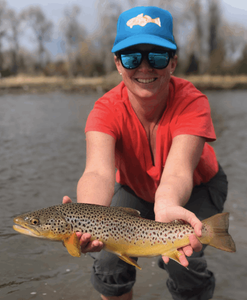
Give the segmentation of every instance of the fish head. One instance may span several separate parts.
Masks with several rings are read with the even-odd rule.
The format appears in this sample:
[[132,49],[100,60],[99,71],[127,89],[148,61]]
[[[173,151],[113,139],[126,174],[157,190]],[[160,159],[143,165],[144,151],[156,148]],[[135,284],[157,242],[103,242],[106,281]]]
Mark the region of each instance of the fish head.
[[33,212],[29,212],[18,216],[13,219],[15,224],[12,228],[20,233],[35,237],[48,239],[55,240],[62,240],[67,237],[72,233],[72,229],[70,224],[66,222],[61,213],[54,207],[49,207],[49,208],[38,210]]

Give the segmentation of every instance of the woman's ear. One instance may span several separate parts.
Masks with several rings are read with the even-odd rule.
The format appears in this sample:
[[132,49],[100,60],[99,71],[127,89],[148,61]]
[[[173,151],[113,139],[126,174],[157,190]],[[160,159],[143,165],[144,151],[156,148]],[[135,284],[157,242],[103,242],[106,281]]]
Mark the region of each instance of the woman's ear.
[[114,55],[114,61],[117,69],[120,75],[122,74],[121,69],[122,66],[121,65],[120,59],[116,57],[118,56]]
[[171,74],[173,74],[176,68],[177,64],[178,56],[176,55],[172,58],[171,59]]

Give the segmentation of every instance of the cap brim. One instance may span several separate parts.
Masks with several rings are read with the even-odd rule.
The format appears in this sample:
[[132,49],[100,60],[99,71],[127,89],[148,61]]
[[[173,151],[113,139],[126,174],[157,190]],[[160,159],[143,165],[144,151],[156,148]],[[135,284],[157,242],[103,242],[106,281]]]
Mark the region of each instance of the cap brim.
[[157,36],[145,34],[146,35],[136,35],[125,39],[118,43],[112,48],[111,52],[114,53],[129,47],[140,44],[149,44],[159,46],[173,50],[176,50],[177,48],[176,44],[168,40],[166,40]]

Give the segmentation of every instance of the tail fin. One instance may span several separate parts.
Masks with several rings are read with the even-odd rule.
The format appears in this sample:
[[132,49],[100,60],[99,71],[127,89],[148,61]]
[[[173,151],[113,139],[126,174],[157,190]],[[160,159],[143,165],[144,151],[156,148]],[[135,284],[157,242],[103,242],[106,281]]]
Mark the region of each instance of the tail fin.
[[229,234],[228,232],[229,224],[229,213],[220,213],[222,214],[217,214],[209,218],[202,221],[202,223],[207,225],[212,229],[213,233],[213,235],[208,244],[216,248],[229,252],[236,252],[236,249],[235,244],[232,238]]
[[153,18],[153,22],[156,24],[160,27],[161,27],[161,22],[159,17],[154,19]]

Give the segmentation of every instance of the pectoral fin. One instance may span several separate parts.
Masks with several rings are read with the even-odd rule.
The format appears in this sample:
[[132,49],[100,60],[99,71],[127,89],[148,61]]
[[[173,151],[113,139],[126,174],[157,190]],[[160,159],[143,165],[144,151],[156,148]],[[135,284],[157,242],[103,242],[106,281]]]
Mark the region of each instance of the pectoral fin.
[[119,258],[129,264],[132,265],[141,270],[141,268],[137,263],[136,261],[129,257],[125,255],[121,254],[119,254]]
[[70,237],[64,240],[63,241],[66,248],[70,255],[74,256],[75,257],[80,257],[81,255],[80,243],[78,238],[76,234],[77,233],[73,233]]

